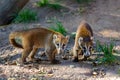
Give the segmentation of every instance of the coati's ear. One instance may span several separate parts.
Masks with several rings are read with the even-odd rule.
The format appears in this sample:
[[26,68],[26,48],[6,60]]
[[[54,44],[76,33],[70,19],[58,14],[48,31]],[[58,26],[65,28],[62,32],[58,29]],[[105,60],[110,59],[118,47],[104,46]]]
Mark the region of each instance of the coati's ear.
[[92,40],[93,44],[95,44],[95,43],[93,35],[90,39]]
[[53,39],[56,39],[57,37],[57,35],[55,33],[53,36]]
[[78,40],[78,42],[82,42],[83,41],[83,37],[80,37]]
[[95,38],[93,36],[89,38],[92,40]]
[[81,44],[83,41],[83,37],[81,37],[78,39],[78,43],[80,47],[81,45]]
[[66,39],[68,39],[69,41],[70,38],[69,34],[68,36],[67,34]]

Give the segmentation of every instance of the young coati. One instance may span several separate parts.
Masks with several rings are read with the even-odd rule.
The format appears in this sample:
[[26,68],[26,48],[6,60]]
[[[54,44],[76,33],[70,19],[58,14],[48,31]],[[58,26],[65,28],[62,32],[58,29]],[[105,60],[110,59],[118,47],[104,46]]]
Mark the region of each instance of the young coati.
[[[40,48],[45,48],[45,52],[48,58],[51,62],[51,63],[55,64],[53,63],[58,63],[59,61],[55,59],[55,56],[56,52],[59,54],[63,52],[64,52],[64,51],[69,40],[69,36],[64,37],[62,34],[54,31],[43,28],[34,28],[32,29],[20,31],[17,31],[10,33],[9,38],[10,43],[14,46],[18,48],[22,48],[23,50],[23,52],[21,58],[22,63],[26,62],[26,58],[28,57],[31,61],[34,60],[34,56],[36,53],[39,47]],[[18,44],[15,40],[16,37],[20,37],[22,42],[22,45]]]
[[93,47],[92,48],[93,44],[93,32],[89,24],[84,21],[83,20],[80,24],[80,25],[77,30],[76,32],[75,41],[73,48],[73,62],[78,62],[78,56],[79,54],[84,56],[84,59],[88,59],[86,58],[89,57],[91,55]]

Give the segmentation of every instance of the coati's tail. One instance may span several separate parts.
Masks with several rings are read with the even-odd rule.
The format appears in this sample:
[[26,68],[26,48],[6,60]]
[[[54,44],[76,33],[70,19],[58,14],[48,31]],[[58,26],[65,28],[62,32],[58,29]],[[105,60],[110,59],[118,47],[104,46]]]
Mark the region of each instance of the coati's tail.
[[19,48],[23,48],[23,46],[19,44],[15,41],[15,37],[19,37],[20,35],[20,33],[18,32],[12,32],[11,34],[10,32],[9,39],[10,43],[15,47]]

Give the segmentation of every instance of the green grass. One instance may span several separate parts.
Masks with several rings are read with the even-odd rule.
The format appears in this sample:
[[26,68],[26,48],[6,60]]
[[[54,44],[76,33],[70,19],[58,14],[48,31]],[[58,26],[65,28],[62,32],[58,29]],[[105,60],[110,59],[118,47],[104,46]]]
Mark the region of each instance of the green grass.
[[22,22],[26,23],[37,20],[37,13],[28,9],[26,9],[22,11],[18,14],[18,16],[12,21],[16,23],[21,23]]
[[40,7],[45,7],[46,6],[56,10],[59,10],[64,7],[62,6],[58,3],[51,3],[47,0],[39,0],[36,4]]
[[39,0],[37,3],[38,6],[41,7],[47,6],[49,3],[49,1],[47,0]]
[[77,0],[78,3],[88,3],[92,1],[93,0]]
[[99,57],[99,55],[96,60],[101,63],[106,64],[110,64],[115,63],[116,59],[112,52],[114,46],[113,42],[109,42],[111,43],[109,44],[104,43],[106,44],[100,44],[99,40],[97,43],[97,47],[96,45],[98,51],[101,52],[105,53],[104,54],[103,57]]
[[67,31],[63,25],[60,21],[56,21],[55,24],[55,25],[49,27],[50,30],[53,30],[59,32],[64,35],[66,35]]
[[120,69],[118,69],[118,72],[117,72],[120,77]]
[[51,3],[47,5],[49,6],[47,7],[53,8],[51,9],[59,10],[63,8],[63,6],[62,6],[58,3]]

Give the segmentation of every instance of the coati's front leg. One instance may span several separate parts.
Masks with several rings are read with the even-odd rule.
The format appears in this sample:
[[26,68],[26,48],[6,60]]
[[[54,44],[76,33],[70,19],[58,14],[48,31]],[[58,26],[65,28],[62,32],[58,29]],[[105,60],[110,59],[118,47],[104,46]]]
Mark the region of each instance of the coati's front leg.
[[76,62],[80,61],[78,59],[78,53],[77,49],[73,48],[73,60],[71,61]]
[[55,50],[46,50],[46,54],[48,58],[52,64],[59,64],[61,62],[59,60],[55,59],[55,55],[57,52],[56,48]]

